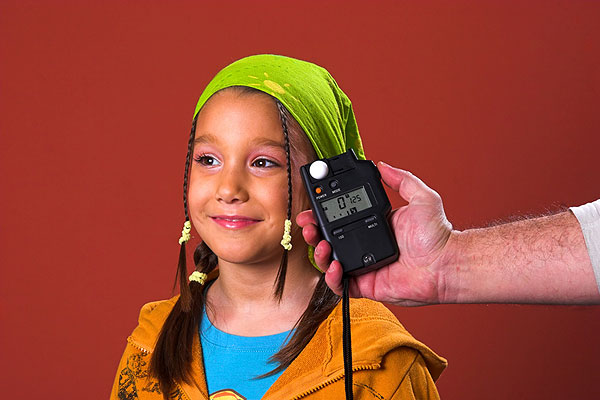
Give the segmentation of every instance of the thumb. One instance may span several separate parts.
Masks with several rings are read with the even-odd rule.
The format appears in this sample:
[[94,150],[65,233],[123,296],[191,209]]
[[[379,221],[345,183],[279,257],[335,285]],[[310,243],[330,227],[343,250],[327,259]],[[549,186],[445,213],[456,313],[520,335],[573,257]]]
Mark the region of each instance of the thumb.
[[417,177],[410,172],[402,169],[395,168],[381,161],[378,164],[378,168],[385,184],[395,191],[399,193],[401,197],[409,203],[419,199],[427,199],[436,193],[427,186]]

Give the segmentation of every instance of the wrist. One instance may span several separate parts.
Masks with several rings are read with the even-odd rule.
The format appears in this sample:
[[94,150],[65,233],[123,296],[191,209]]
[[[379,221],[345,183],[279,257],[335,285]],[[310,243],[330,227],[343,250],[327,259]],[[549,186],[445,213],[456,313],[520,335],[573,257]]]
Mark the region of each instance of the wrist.
[[463,253],[464,247],[464,236],[462,232],[457,230],[452,230],[440,256],[434,264],[434,268],[437,272],[438,278],[438,298],[440,304],[457,303],[460,296],[460,286],[461,276],[460,257]]

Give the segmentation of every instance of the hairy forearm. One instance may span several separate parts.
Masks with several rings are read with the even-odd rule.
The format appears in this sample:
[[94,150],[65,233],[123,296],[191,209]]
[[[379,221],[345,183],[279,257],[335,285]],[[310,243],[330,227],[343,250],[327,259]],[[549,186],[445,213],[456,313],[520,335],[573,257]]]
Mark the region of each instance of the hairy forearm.
[[556,215],[524,220],[488,228],[453,231],[446,247],[446,253],[440,260],[444,265],[439,269],[444,271],[441,297],[445,303],[521,303],[600,304],[600,296],[582,233],[576,217],[568,211]]

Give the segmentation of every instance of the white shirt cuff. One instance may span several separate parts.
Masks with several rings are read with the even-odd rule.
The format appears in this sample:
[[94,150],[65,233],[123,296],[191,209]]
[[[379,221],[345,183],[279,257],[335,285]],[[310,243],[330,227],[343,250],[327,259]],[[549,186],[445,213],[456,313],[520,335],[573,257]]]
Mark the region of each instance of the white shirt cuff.
[[600,199],[593,202],[577,207],[571,207],[570,209],[576,217],[580,224],[584,237],[586,245],[593,269],[598,287],[600,292]]

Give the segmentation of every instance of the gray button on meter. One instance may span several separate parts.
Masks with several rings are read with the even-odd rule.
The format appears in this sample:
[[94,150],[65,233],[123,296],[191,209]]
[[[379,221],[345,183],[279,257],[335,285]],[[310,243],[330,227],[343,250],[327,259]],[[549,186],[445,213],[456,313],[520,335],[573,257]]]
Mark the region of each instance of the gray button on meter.
[[367,224],[370,224],[376,221],[377,221],[377,217],[376,216],[372,216],[368,218],[363,221]]
[[310,175],[315,179],[319,180],[322,179],[327,176],[327,175],[329,171],[328,165],[324,161],[318,160],[313,162],[310,166],[309,171]]
[[339,236],[339,235],[344,233],[344,229],[342,228],[338,228],[334,230],[333,230],[332,234],[335,236]]

